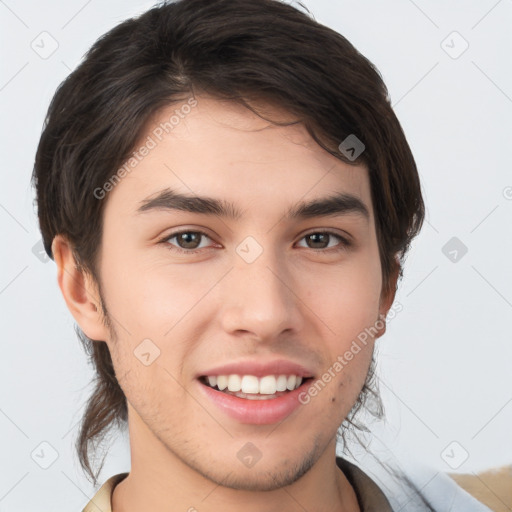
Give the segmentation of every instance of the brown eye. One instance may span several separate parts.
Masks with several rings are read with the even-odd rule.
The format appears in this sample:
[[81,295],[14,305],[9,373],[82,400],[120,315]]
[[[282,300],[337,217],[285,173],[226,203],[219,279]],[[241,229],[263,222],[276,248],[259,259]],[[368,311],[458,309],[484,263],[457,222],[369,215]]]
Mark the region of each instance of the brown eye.
[[[305,235],[302,240],[307,240],[307,248],[318,250],[327,249],[342,250],[350,246],[350,242],[340,235],[336,233],[330,232],[316,232]],[[338,243],[331,244],[334,238]]]
[[186,249],[196,249],[201,239],[201,234],[194,232],[187,232],[179,234],[175,237],[180,247]]
[[329,240],[331,236],[331,235],[324,233],[314,233],[310,235],[308,235],[304,238],[309,239],[313,246],[311,248],[319,249],[326,248],[328,245]]
[[[200,247],[203,238],[210,239],[206,233],[199,231],[181,231],[172,234],[161,241],[161,242],[169,245],[172,250],[176,250],[179,252],[193,252],[196,250],[205,247]],[[176,243],[170,243],[174,238]]]

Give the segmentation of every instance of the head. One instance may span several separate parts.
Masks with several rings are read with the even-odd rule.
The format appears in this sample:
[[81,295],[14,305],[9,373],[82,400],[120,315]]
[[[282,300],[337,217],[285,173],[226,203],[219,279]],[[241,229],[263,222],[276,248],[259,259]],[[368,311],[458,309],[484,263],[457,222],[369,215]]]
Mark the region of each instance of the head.
[[[86,407],[77,442],[81,465],[94,478],[89,451],[113,425],[123,426],[129,418],[189,465],[206,474],[211,461],[202,459],[207,448],[214,461],[233,456],[249,440],[263,452],[260,478],[251,473],[253,485],[268,489],[264,472],[284,475],[279,459],[305,472],[344,424],[346,429],[372,389],[374,341],[385,332],[384,317],[391,306],[407,250],[423,224],[424,208],[415,162],[377,69],[343,37],[297,9],[274,0],[186,0],[163,4],[114,28],[95,43],[77,69],[63,82],[52,100],[37,152],[34,173],[40,226],[46,251],[58,263],[60,285],[97,374],[95,390]],[[252,425],[225,420],[203,394],[201,379],[216,366],[233,362],[282,358],[305,365],[310,376],[319,381],[365,329],[378,325],[357,353],[326,386],[278,425]],[[365,144],[356,159],[343,143],[348,138]],[[305,453],[293,459],[285,439],[304,446]],[[343,215],[325,214],[334,205],[342,204]],[[226,477],[219,468],[211,479]],[[231,485],[244,486],[244,475]],[[195,195],[208,201],[191,201]]]

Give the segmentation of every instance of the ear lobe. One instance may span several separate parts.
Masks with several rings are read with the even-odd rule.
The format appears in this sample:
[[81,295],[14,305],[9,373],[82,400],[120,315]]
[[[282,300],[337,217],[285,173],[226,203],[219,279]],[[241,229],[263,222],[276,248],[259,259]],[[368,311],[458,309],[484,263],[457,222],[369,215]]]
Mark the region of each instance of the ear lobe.
[[103,323],[100,299],[97,286],[92,277],[78,267],[72,251],[72,247],[66,238],[61,235],[57,235],[52,242],[52,253],[58,269],[57,280],[64,299],[69,310],[85,335],[94,340],[106,341],[109,335],[108,330]]
[[379,310],[379,318],[378,322],[380,327],[376,338],[381,337],[386,331],[386,316],[394,301],[396,292],[397,285],[400,269],[400,264],[397,258],[395,258],[395,265],[389,279],[389,285],[387,293],[383,290],[383,295],[381,295],[380,305]]

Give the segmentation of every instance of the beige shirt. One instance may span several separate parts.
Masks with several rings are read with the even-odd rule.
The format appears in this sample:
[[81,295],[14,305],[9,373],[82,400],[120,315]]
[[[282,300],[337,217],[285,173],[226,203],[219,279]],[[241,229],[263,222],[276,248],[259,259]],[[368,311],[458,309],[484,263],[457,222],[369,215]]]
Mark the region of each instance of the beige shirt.
[[[383,493],[373,480],[360,469],[358,467],[344,459],[337,457],[336,459],[338,467],[342,470],[348,480],[354,489],[362,512],[392,512],[389,502]],[[83,510],[82,512],[112,512],[111,503],[111,499],[113,491],[116,485],[124,479],[130,473],[121,473],[111,477],[103,484]]]

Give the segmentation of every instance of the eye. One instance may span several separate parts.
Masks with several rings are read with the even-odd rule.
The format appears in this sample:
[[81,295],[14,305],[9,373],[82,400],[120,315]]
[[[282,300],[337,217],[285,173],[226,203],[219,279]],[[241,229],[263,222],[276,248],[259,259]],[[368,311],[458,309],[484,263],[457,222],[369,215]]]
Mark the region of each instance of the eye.
[[[304,236],[301,240],[306,240],[310,242],[313,246],[308,244],[308,248],[316,250],[329,249],[329,250],[340,251],[345,249],[351,246],[351,242],[337,233],[329,231],[323,231],[321,232],[316,232],[310,233]],[[339,243],[334,245],[334,246],[329,244],[334,239],[338,239]]]
[[[212,240],[205,232],[199,231],[186,230],[172,233],[159,241],[167,245],[172,250],[182,253],[193,254],[201,251],[201,249],[208,248],[207,244],[202,246],[201,241],[205,239]],[[351,242],[337,233],[329,231],[322,231],[320,232],[313,232],[304,236],[301,240],[306,240],[307,246],[305,247],[321,252],[340,251],[351,247]],[[337,244],[331,244],[333,239],[338,240]]]
[[[210,237],[205,233],[201,231],[179,231],[181,232],[172,233],[164,238],[160,242],[172,245],[172,249],[184,253],[192,253],[199,252],[199,249],[203,248],[200,243],[202,238],[210,239]],[[170,241],[176,239],[177,247]]]

